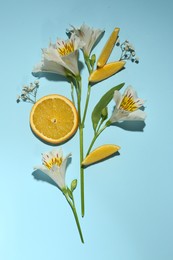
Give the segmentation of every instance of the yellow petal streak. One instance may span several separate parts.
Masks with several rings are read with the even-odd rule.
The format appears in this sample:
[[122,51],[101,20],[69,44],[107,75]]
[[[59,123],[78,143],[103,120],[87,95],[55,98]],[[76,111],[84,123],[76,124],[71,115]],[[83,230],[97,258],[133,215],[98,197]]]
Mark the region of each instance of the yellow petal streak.
[[64,56],[68,55],[73,52],[74,52],[74,45],[73,41],[68,41],[70,42],[62,42],[61,45],[59,43],[57,43],[61,46],[57,48],[58,53],[62,56]]
[[115,61],[117,62],[112,62],[107,64],[103,67],[96,70],[92,72],[89,78],[89,81],[92,82],[98,82],[103,80],[113,75],[119,71],[124,67],[125,63],[124,61]]
[[103,67],[106,63],[109,58],[110,55],[117,40],[119,31],[120,30],[119,28],[115,28],[111,35],[110,36],[103,49],[101,53],[97,63],[97,67]]
[[53,165],[56,165],[60,167],[62,163],[63,160],[62,157],[53,157],[52,159],[44,161],[43,164],[49,169],[51,169]]
[[125,95],[123,98],[121,103],[119,109],[127,111],[132,112],[138,109],[139,105],[138,107],[137,103],[138,102],[133,99],[133,96],[129,95]]
[[82,165],[87,166],[91,164],[96,163],[102,160],[107,158],[117,152],[120,148],[119,146],[111,144],[105,144],[107,145],[103,145],[99,147],[94,150],[83,160]]

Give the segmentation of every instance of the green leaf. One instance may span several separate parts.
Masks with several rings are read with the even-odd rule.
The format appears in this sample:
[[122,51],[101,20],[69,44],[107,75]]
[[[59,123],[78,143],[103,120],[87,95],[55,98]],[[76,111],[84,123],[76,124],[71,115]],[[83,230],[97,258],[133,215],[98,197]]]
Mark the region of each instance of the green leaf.
[[92,119],[93,127],[94,131],[95,131],[99,122],[100,121],[103,109],[105,109],[105,107],[109,104],[113,97],[114,91],[116,90],[120,90],[125,84],[126,83],[121,83],[123,84],[120,84],[112,88],[107,92],[106,91],[106,95],[105,93],[100,100],[96,105],[92,113]]

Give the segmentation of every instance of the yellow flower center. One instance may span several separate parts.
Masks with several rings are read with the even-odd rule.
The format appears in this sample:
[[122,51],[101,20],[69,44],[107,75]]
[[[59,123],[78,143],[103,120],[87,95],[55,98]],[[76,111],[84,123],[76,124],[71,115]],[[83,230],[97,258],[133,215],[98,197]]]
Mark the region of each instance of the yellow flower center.
[[53,165],[61,166],[63,159],[62,157],[53,157],[53,158],[48,161],[49,160],[44,161],[43,164],[49,169],[51,169]]
[[119,109],[127,111],[132,112],[138,109],[138,107],[137,102],[139,101],[135,101],[131,95],[125,95],[123,98],[120,106]]
[[[73,52],[74,52],[74,45],[73,41],[65,42],[62,41],[62,42],[61,46],[57,48],[58,53],[62,56],[64,56],[68,55]],[[60,45],[59,42],[58,44]]]

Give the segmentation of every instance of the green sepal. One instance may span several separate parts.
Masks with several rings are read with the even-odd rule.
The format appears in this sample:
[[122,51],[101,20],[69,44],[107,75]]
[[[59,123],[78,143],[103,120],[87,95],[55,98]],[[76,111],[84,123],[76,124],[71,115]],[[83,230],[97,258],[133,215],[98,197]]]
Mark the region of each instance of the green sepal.
[[62,188],[61,189],[61,190],[64,195],[68,193],[67,189],[68,188],[64,187]]
[[72,199],[73,199],[72,191],[68,188],[67,187],[68,196]]
[[77,179],[74,179],[71,183],[71,192],[72,192],[76,189],[77,185]]
[[102,116],[102,112],[107,106],[110,102],[112,100],[113,96],[115,90],[120,90],[125,84],[126,83],[121,83],[123,84],[120,84],[110,89],[109,91],[104,94],[100,100],[96,105],[93,110],[92,114],[91,118],[92,117],[93,128],[94,130],[95,131],[100,120]]

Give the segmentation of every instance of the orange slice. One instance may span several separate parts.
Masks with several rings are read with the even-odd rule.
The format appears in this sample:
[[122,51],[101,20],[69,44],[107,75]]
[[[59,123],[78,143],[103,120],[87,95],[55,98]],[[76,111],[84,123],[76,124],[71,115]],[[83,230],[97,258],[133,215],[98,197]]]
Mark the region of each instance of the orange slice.
[[106,144],[104,145],[103,145],[97,148],[90,153],[89,154],[83,161],[82,164],[84,166],[88,166],[88,165],[96,163],[102,160],[107,158],[117,152],[120,148],[119,146],[111,144]]
[[64,142],[71,138],[77,130],[78,126],[78,113],[75,107],[71,101],[65,97],[57,94],[53,94],[51,95],[45,96],[36,102],[33,107],[30,114],[30,125],[33,132],[40,138],[44,141],[53,144],[59,144]]

